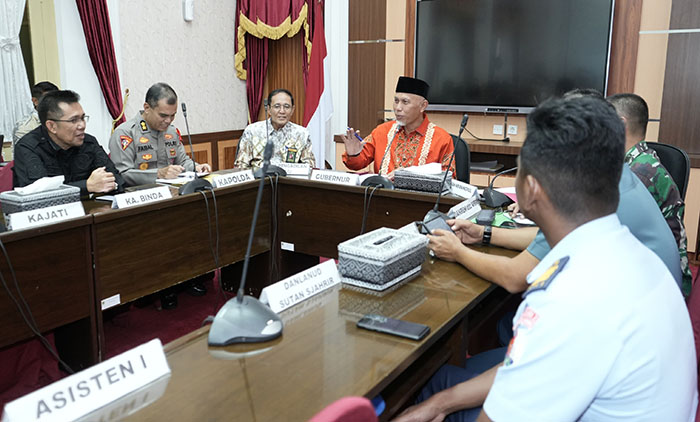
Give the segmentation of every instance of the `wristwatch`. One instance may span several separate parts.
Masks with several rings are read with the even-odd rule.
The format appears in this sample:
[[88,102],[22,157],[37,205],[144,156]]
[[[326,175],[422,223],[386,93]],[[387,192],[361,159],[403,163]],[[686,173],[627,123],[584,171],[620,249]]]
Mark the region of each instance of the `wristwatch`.
[[492,231],[492,226],[488,225],[484,227],[484,230],[482,238],[482,245],[486,246],[490,245],[491,241]]

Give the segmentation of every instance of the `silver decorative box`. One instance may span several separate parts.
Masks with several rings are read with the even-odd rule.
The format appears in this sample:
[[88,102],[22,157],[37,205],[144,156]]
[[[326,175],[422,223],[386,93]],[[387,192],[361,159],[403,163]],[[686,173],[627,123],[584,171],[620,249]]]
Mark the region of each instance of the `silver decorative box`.
[[402,169],[397,169],[394,174],[394,184],[395,188],[424,192],[439,193],[442,185],[443,188],[442,193],[448,193],[451,189],[452,171],[448,172],[448,175],[443,186],[442,183],[444,178],[445,172],[441,172],[440,174],[419,174]]
[[5,217],[12,213],[37,209],[80,201],[80,188],[74,186],[62,184],[58,188],[50,190],[26,195],[22,195],[15,191],[7,191],[0,193],[0,206]]
[[387,228],[380,228],[338,244],[338,268],[344,282],[349,281],[357,281],[360,285],[369,284],[368,288],[393,285],[417,275],[426,256],[426,248],[428,241],[425,236]]

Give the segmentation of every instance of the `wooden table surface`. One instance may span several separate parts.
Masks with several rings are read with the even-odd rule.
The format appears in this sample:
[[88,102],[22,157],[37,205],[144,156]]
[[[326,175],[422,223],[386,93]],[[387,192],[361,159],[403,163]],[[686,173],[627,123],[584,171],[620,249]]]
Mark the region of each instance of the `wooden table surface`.
[[[419,277],[383,298],[336,287],[279,314],[285,322],[282,338],[268,344],[264,353],[245,357],[255,349],[248,346],[208,347],[206,327],[166,346],[167,356],[172,372],[165,394],[154,403],[134,414],[129,420],[276,421],[306,421],[322,408],[341,397],[355,395],[371,398],[382,392],[403,374],[412,370],[411,365],[420,360],[422,367],[429,366],[434,370],[448,360],[460,365],[465,355],[458,355],[440,342],[455,332],[455,327],[463,324],[469,311],[495,287],[480,279],[459,265],[428,258]],[[356,328],[359,317],[369,312],[374,312],[428,325],[431,329],[430,335],[419,342]],[[429,373],[422,373],[420,378],[414,380],[408,392],[415,391],[427,378]]]

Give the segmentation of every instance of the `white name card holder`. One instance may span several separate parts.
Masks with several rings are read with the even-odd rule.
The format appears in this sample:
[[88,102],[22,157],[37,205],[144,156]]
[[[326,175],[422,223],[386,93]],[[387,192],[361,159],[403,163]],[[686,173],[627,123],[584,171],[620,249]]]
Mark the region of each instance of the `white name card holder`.
[[335,184],[348,185],[355,186],[359,184],[359,175],[354,173],[348,173],[339,171],[327,170],[313,170],[311,176],[311,180],[315,181],[331,183]]
[[287,174],[287,176],[299,178],[303,178],[308,179],[311,172],[311,168],[309,164],[303,163],[295,163],[277,162],[272,164],[276,165],[284,170]]
[[120,194],[116,195],[111,208],[117,208],[122,209],[159,201],[171,198],[172,195],[168,186],[160,186],[158,187]]
[[170,370],[160,340],[155,339],[133,349],[72,375],[6,404],[4,410],[2,422],[29,421],[47,422],[77,420],[170,374]]
[[479,202],[475,195],[474,197],[465,200],[454,206],[449,210],[448,215],[456,219],[463,219],[468,220],[472,218],[478,214],[481,210]]
[[451,193],[455,195],[466,199],[470,199],[474,196],[478,195],[478,188],[469,184],[462,182],[458,180],[452,180],[451,189]]
[[37,209],[18,212],[8,215],[7,227],[11,230],[16,230],[44,225],[50,224],[69,219],[84,216],[85,212],[81,202],[78,201],[65,204],[58,205]]
[[340,283],[340,277],[335,263],[332,259],[310,268],[278,282],[263,289],[260,297],[260,301],[269,305],[272,310],[277,313],[305,300],[335,285]]
[[211,177],[214,187],[218,188],[223,187],[235,185],[255,180],[253,173],[250,169],[244,170],[238,172],[212,175]]

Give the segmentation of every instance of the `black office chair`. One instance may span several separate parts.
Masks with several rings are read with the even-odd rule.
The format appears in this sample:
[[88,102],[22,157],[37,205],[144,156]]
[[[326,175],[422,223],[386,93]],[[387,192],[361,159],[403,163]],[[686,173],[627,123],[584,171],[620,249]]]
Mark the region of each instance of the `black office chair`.
[[690,161],[686,152],[676,146],[657,142],[647,142],[648,147],[655,151],[660,161],[667,170],[676,184],[679,190],[682,199],[685,200],[685,196],[689,179]]
[[455,135],[451,135],[455,151],[455,155],[454,159],[457,176],[457,180],[461,181],[468,184],[470,180],[470,152],[468,144]]

